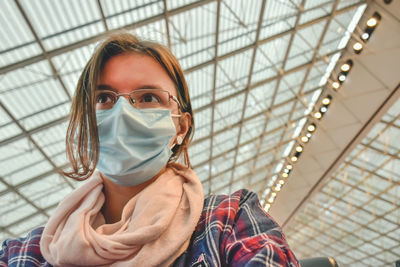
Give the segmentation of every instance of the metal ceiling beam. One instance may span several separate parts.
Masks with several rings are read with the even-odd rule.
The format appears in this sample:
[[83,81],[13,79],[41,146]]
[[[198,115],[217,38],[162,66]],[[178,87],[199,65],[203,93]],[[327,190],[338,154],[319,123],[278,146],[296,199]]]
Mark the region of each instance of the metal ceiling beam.
[[[282,63],[281,68],[277,71],[281,74],[284,72],[291,48],[293,43],[294,37],[297,32],[297,29],[299,25],[300,18],[303,13],[305,0],[302,0],[299,6],[294,26],[294,31],[290,34],[290,38],[288,44]],[[284,75],[281,75],[277,80],[269,106],[270,110],[274,105],[280,84]],[[282,139],[286,132],[286,130],[290,124],[286,124],[280,140],[276,147],[275,154],[280,150],[281,144]],[[258,142],[256,151],[256,155],[258,154],[261,148],[263,141],[264,136],[260,136]],[[269,112],[264,123],[263,132],[266,131],[270,117],[271,112]],[[265,182],[265,186],[269,180],[268,178],[270,175],[270,169],[266,175]],[[296,93],[296,98],[301,99],[297,94]],[[292,118],[288,118],[288,123]],[[253,169],[255,166],[255,162],[252,167]],[[275,155],[274,159],[277,157]],[[312,66],[308,67],[311,68]],[[249,181],[250,183],[250,176]],[[296,101],[293,102],[296,103]]]
[[238,154],[242,131],[244,118],[246,110],[247,104],[247,100],[250,90],[250,86],[252,82],[252,77],[254,68],[255,60],[257,52],[259,40],[264,14],[266,4],[266,0],[263,0],[261,6],[260,12],[258,20],[256,34],[253,48],[251,61],[248,74],[248,78],[246,87],[246,91],[244,93],[244,98],[242,107],[242,111],[239,122],[240,123],[239,127],[239,131],[236,144],[236,147],[233,158],[234,159],[233,166],[231,170],[231,175],[229,185],[229,192],[231,192],[233,180],[234,180],[235,167],[237,160],[237,156]]
[[[313,55],[311,60],[312,64],[311,65],[306,71],[302,82],[300,86],[299,93],[295,95],[297,95],[298,96],[302,94],[304,87],[307,81],[312,68],[315,64],[319,51],[319,50],[322,45],[325,38],[325,36],[332,20],[335,16],[338,4],[339,4],[339,0],[335,0],[330,15],[325,24],[320,37],[317,45],[314,49]],[[293,115],[297,105],[298,101],[294,101],[293,106],[289,114],[288,118],[288,122],[292,120],[291,119]],[[275,157],[280,157],[276,154],[279,150],[280,151],[281,146],[279,141],[279,145],[277,145],[276,149]],[[286,127],[283,132],[281,136],[282,140],[286,134],[288,128]],[[299,37],[302,37],[300,33],[297,33]],[[268,194],[266,197],[269,198]],[[304,1],[302,4],[304,5]],[[294,37],[293,34],[292,37]],[[293,41],[293,39],[290,40]],[[277,87],[276,90],[278,89]]]
[[[74,43],[65,46],[60,48],[49,51],[47,51],[47,56],[51,58],[56,56],[67,52],[102,40],[111,34],[114,34],[124,30],[124,31],[133,29],[153,23],[164,19],[164,14],[160,14],[137,22],[132,23],[116,29],[111,30],[102,33]],[[0,68],[0,75],[5,73],[40,61],[46,59],[45,55],[42,54],[17,62],[11,64]],[[188,4],[169,11],[169,16],[173,16],[189,10],[197,8],[205,5],[214,1],[215,0],[200,0],[193,3]]]
[[[156,22],[160,20],[164,19],[164,14],[160,14],[131,24],[130,24],[120,28],[111,30],[65,46],[47,52],[47,55],[51,58],[67,52],[102,40],[110,34],[116,33],[122,30],[129,30]],[[8,65],[0,68],[0,75],[46,59],[45,55],[41,54]],[[216,0],[200,0],[198,1],[169,11],[169,16],[173,16],[198,7],[205,5]],[[220,56],[216,59],[219,61],[252,48],[255,44],[250,44],[252,45],[244,47],[222,56]],[[286,31],[260,41],[259,45],[284,36],[291,33],[293,29]],[[337,15],[340,15],[358,7],[367,1],[361,1],[361,2],[354,4],[337,11]],[[185,73],[191,72],[209,65],[213,64],[213,59],[195,66],[186,70]],[[303,24],[299,26],[299,30],[321,21],[330,16],[324,16]]]
[[[212,156],[212,157],[205,160],[193,166],[194,170],[195,169],[199,168],[209,163],[210,160],[214,160],[219,158],[227,154],[236,150],[237,148],[238,147],[234,147],[232,148],[227,150],[217,155]],[[241,147],[245,146],[257,140],[258,139],[258,135],[256,138],[250,139],[243,143],[241,143],[237,146]],[[271,148],[261,153],[259,153],[259,156],[262,156],[274,150],[274,148]],[[268,133],[263,133],[263,135],[266,135],[272,133],[270,132],[275,132],[281,129],[277,128]],[[281,141],[284,143],[288,143],[292,140],[284,140],[286,141]],[[258,158],[256,156],[252,157],[254,159]],[[239,166],[240,166],[240,164],[236,165]]]
[[[230,95],[215,101],[216,104],[218,104],[225,101],[235,97],[241,94],[246,92],[247,90],[251,90],[255,88],[259,87],[267,83],[274,81],[282,76],[294,73],[302,70],[308,68],[314,64],[329,57],[342,50],[335,50],[317,58],[313,64],[312,60],[305,63],[290,69],[281,74],[278,74],[272,77],[267,78],[259,81],[255,83],[251,84],[249,88],[245,88]],[[196,109],[195,112],[200,112],[210,107],[211,107],[212,103],[205,105]]]
[[42,50],[42,54],[45,58],[49,64],[49,65],[54,77],[58,80],[62,88],[69,100],[72,100],[71,96],[66,87],[65,84],[62,79],[54,65],[52,61],[50,56],[49,56],[47,51],[41,41],[33,26],[19,1],[20,0],[15,0],[15,2],[28,27],[29,28],[37,43],[41,49]]
[[[251,171],[245,174],[240,176],[241,177],[237,177],[234,180],[235,183],[243,180],[247,179],[249,175],[252,175],[253,176],[261,172],[265,172],[267,170],[272,166],[276,164],[276,162],[270,162],[264,166],[257,169],[255,169],[252,173]],[[247,163],[248,163],[255,159],[254,158],[250,158],[238,164],[238,166],[241,166],[246,164]],[[229,169],[224,171],[223,171],[214,175],[213,178],[214,180],[214,178],[229,172],[230,171]],[[227,186],[222,186],[220,187],[216,188],[212,191],[217,192],[225,188]]]
[[[327,243],[323,243],[319,241],[319,239],[315,236],[327,236],[338,243],[343,244],[343,238],[349,235],[355,238],[361,240],[365,244],[370,242],[376,238],[369,239],[365,239],[364,237],[356,235],[353,231],[348,231],[344,229],[340,228],[340,230],[343,234],[337,236],[329,234],[330,231],[326,231],[327,229],[331,229],[336,227],[337,223],[343,221],[343,219],[347,219],[352,222],[361,226],[359,229],[365,228],[375,233],[375,231],[367,226],[361,225],[357,222],[348,218],[344,218],[341,214],[336,214],[342,220],[331,223],[324,221],[326,225],[325,229],[320,229],[315,227],[311,227],[301,220],[298,221],[298,223],[307,228],[311,228],[317,232],[316,235],[307,235],[309,239],[299,243],[294,246],[302,246],[307,244],[310,239],[311,239],[321,244],[321,247],[317,249],[317,252],[326,250],[329,248],[336,250],[334,247],[330,247],[333,245],[332,242]],[[347,251],[354,251],[359,250],[357,249],[363,245],[358,245],[354,244],[346,248]],[[386,234],[389,234],[397,229],[393,229],[393,230],[381,235],[393,240],[393,241],[398,242]],[[311,217],[312,219],[319,220],[320,218],[311,213],[307,212],[307,215]],[[352,258],[354,263],[358,263],[363,259],[357,258]],[[363,252],[367,257],[365,258],[369,259],[373,254],[370,255],[364,252]],[[343,255],[343,251],[337,251],[338,255]],[[301,235],[306,235],[304,232],[301,232]],[[345,256],[350,256],[349,254]],[[314,250],[315,253],[315,247]]]
[[167,37],[167,40],[169,49],[173,48],[172,47],[170,34],[169,21],[169,14],[167,6],[167,0],[163,0],[164,14],[165,25]]
[[213,153],[214,149],[213,148],[213,143],[214,139],[213,139],[215,116],[215,110],[216,102],[215,104],[216,93],[217,73],[218,61],[217,61],[219,41],[219,28],[220,22],[221,4],[221,0],[217,0],[216,26],[215,33],[214,57],[213,74],[213,82],[211,107],[210,133],[211,135],[209,139],[210,139],[209,159],[209,171],[208,176],[209,178],[205,181],[208,182],[208,194],[210,194],[212,189],[211,186],[212,169]]
[[[217,57],[217,61],[221,61],[234,56],[238,54],[242,53],[250,49],[253,49],[255,45],[260,46],[271,41],[281,38],[287,35],[295,33],[295,28],[290,29],[285,31],[269,37],[260,40],[256,43],[253,43],[223,55]],[[324,20],[329,19],[330,15],[329,13],[328,15],[320,17],[300,25],[297,28],[298,31],[318,23]],[[190,73],[208,66],[213,64],[214,58],[205,62],[199,64],[195,66],[189,68],[185,70],[185,74]],[[362,1],[357,3],[336,11],[335,16],[346,13],[353,9],[357,8],[367,1]],[[0,75],[1,73],[1,67],[0,69]]]
[[[53,168],[58,170],[60,168],[56,166],[56,165],[43,150],[32,137],[25,129],[20,123],[14,116],[5,106],[0,100],[0,106],[14,122],[16,125],[23,133],[29,141],[29,142],[33,144],[34,146],[39,152],[49,163]],[[74,186],[70,183],[71,182],[64,177],[63,177],[66,183],[72,188],[74,188]]]
[[97,4],[101,17],[103,24],[104,27],[106,32],[109,30],[107,23],[106,17],[105,16],[104,11],[102,7],[101,0],[97,0]]
[[[19,190],[18,189],[33,183],[44,178],[53,174],[57,174],[57,172],[59,169],[63,169],[69,166],[69,163],[62,165],[56,169],[52,169],[34,177],[23,182],[13,186],[14,189],[17,190]],[[0,192],[0,196],[7,194],[10,190],[11,189],[7,188],[6,189]],[[64,153],[63,151],[62,153]]]

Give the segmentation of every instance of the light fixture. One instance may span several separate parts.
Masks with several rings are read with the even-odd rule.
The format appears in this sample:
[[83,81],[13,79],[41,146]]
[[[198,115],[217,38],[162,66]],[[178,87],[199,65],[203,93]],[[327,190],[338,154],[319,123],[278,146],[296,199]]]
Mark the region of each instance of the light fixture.
[[331,102],[332,97],[329,95],[327,95],[324,99],[323,97],[322,104],[325,105],[329,105]]
[[306,137],[308,137],[310,139],[312,135],[311,133],[306,133]]
[[314,132],[316,128],[315,124],[311,123],[313,124],[309,124],[307,128],[308,131],[310,132]]
[[298,152],[302,152],[303,151],[303,147],[299,145],[299,146],[296,147],[296,151]]
[[290,170],[294,167],[290,164],[289,164],[285,167],[289,170]]
[[306,136],[302,136],[301,139],[301,140],[303,143],[307,143],[309,140],[310,139]]
[[344,82],[346,79],[346,75],[344,73],[340,73],[338,77],[338,79],[340,82]]
[[274,190],[279,192],[281,189],[281,187],[276,186],[274,189]]
[[282,185],[286,182],[283,180],[279,180],[278,183]]
[[323,116],[322,115],[321,112],[315,112],[314,114],[314,118],[319,119]]
[[290,172],[290,170],[286,168],[284,169],[284,173],[285,173],[289,174]]
[[356,54],[362,53],[361,52],[363,48],[363,45],[359,42],[357,42],[353,45],[353,49]]
[[270,194],[272,195],[270,196],[275,198],[276,197],[276,193],[274,192],[273,192]]
[[268,202],[272,204],[274,202],[274,198],[270,197],[268,200]]
[[292,162],[295,162],[299,159],[295,156],[292,156],[291,159]]
[[320,109],[321,114],[322,113],[325,113],[327,110],[327,106],[322,106]]
[[264,208],[267,212],[270,208],[271,206],[268,202],[264,207]]
[[368,27],[374,27],[376,26],[378,22],[376,17],[372,17],[368,19],[366,24],[367,24]]
[[346,72],[350,70],[350,65],[348,63],[344,63],[341,67],[341,70]]
[[362,39],[364,40],[368,40],[370,36],[370,34],[366,32],[364,32],[361,36]]
[[283,172],[281,176],[283,177],[286,178],[288,177],[288,173],[284,172],[284,174]]
[[332,87],[335,89],[338,89],[340,87],[340,83],[336,81],[332,83]]

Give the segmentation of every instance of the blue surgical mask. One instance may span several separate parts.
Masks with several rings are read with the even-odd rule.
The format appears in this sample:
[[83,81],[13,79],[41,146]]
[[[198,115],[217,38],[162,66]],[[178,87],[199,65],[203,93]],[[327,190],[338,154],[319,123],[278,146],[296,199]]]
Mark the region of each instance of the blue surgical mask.
[[172,153],[170,146],[170,140],[176,135],[176,129],[172,119],[170,110],[162,109],[135,109],[124,97],[120,97],[111,110],[96,110],[100,153],[97,169],[110,180],[119,185],[126,186],[132,186],[140,184],[149,180],[161,171],[168,161]]

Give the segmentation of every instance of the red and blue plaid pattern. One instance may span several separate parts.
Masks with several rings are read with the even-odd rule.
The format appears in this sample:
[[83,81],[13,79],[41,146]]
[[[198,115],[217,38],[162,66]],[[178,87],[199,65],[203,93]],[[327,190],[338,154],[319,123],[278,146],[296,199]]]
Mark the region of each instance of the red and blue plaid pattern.
[[[275,267],[282,266],[295,267],[300,266],[293,253],[288,246],[280,227],[261,207],[256,194],[245,190],[240,190],[229,196],[214,195],[205,199],[204,207],[201,217],[194,233],[187,251],[178,258],[173,265],[174,267],[201,266],[208,267],[221,266],[271,266]],[[31,231],[27,237],[18,239],[8,239],[3,242],[0,252],[0,266],[50,266],[41,255],[39,245],[43,227]]]

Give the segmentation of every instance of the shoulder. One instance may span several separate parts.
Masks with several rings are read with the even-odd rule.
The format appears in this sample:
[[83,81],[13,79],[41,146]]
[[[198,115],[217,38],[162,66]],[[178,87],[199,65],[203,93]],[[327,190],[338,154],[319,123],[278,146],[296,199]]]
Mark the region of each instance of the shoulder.
[[6,239],[2,244],[0,251],[0,264],[5,264],[9,266],[44,266],[45,261],[41,254],[40,249],[40,241],[44,227],[40,227],[35,229],[28,233],[26,237],[14,239]]
[[282,239],[282,232],[280,227],[268,213],[261,207],[257,194],[246,189],[241,189],[229,195],[212,195],[207,197],[204,202],[204,206],[200,223],[199,221],[200,227],[202,222],[208,224],[216,220],[223,222],[226,228],[227,224],[233,226],[238,230],[242,230],[246,229],[247,234],[258,235],[256,234],[267,233]]

